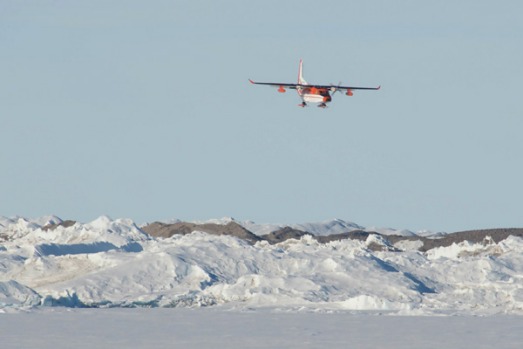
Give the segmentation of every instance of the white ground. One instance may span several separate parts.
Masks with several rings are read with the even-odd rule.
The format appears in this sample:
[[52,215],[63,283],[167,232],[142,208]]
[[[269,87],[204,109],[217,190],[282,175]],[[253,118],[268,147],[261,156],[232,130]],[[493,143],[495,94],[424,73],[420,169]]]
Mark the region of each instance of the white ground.
[[215,308],[183,309],[83,309],[47,308],[27,313],[0,314],[0,332],[1,348],[79,349],[86,348],[219,348],[235,349],[240,348],[319,348],[326,349],[341,348],[376,349],[423,348],[482,349],[521,349],[523,341],[523,321],[518,316],[499,316],[477,317],[468,316],[436,317],[353,315],[349,313],[282,312],[277,310],[233,311]]
[[[511,237],[499,243],[461,244],[419,253],[416,241],[397,245],[403,252],[375,251],[368,248],[369,244],[385,244],[383,240],[374,234],[365,242],[346,240],[322,244],[309,237],[271,245],[264,242],[253,245],[229,236],[214,236],[199,232],[167,239],[154,239],[146,235],[130,220],[102,217],[92,222],[46,232],[40,228],[47,223],[60,221],[59,217],[45,217],[34,220],[0,217],[0,304],[0,348],[233,348],[439,348],[522,348],[523,336],[523,282],[523,239]],[[301,225],[322,235],[356,227],[352,222],[333,221]],[[259,232],[269,231],[272,227],[245,223]],[[94,306],[98,309],[78,309],[85,306]]]

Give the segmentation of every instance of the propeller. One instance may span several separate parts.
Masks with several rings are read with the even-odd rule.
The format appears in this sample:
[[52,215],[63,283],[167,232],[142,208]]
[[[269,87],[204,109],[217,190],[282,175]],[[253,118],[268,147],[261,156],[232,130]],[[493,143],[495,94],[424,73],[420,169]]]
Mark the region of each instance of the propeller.
[[340,87],[342,83],[341,81],[337,84],[339,85],[335,85],[331,83],[330,86],[331,86],[330,88],[331,93],[332,91],[332,95],[333,95],[337,92],[339,91],[339,87]]

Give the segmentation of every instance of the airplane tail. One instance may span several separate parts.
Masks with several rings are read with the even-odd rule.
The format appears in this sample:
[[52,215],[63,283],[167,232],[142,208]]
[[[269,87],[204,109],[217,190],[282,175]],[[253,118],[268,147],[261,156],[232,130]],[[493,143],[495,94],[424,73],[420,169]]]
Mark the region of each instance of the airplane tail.
[[300,60],[299,66],[298,83],[299,84],[304,85],[308,85],[308,84],[304,78],[303,79],[302,70],[303,60]]

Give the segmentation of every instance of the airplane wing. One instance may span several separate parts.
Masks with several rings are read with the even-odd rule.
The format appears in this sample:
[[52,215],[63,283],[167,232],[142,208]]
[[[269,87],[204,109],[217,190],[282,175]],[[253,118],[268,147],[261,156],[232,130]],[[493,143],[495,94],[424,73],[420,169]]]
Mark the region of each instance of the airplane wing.
[[362,87],[348,86],[328,85],[310,85],[319,89],[338,90],[344,91],[357,90],[378,90],[382,87],[381,86],[375,87]]
[[256,84],[270,86],[282,88],[281,87],[285,88],[294,89],[296,89],[298,85],[299,86],[298,84],[290,83],[276,83],[260,82],[256,82],[250,79],[249,80],[251,84]]
[[335,90],[347,91],[354,90],[379,90],[382,86],[374,87],[362,87],[348,86],[326,85],[320,85],[310,84],[306,85],[302,84],[286,83],[278,83],[260,82],[256,82],[250,79],[249,80],[252,84],[256,84],[276,87],[280,87],[292,89],[295,89],[299,87],[309,88],[313,87],[319,89],[325,89],[334,91]]

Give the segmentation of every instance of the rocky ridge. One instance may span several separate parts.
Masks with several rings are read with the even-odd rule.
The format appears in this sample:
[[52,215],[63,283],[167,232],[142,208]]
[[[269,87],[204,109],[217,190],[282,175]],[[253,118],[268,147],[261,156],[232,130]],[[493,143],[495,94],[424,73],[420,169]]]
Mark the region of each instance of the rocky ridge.
[[317,236],[309,232],[286,226],[264,235],[259,236],[251,232],[236,222],[230,222],[224,225],[212,223],[196,224],[197,223],[178,222],[171,224],[156,222],[140,227],[143,231],[154,237],[167,238],[178,234],[185,235],[195,231],[216,235],[229,235],[254,243],[261,241],[266,241],[271,244],[279,243],[291,239],[299,239],[305,235],[309,235],[321,243],[347,239],[363,241],[367,241],[371,235],[378,236],[381,243],[369,243],[369,248],[373,250],[402,250],[395,247],[398,243],[408,241],[419,242],[419,251],[424,252],[434,248],[447,246],[465,241],[473,243],[482,242],[486,243],[491,242],[497,243],[511,236],[523,237],[523,228],[509,228],[474,230],[457,232],[435,237],[394,235],[386,235],[376,232],[360,230],[354,230],[343,233],[324,236]]

